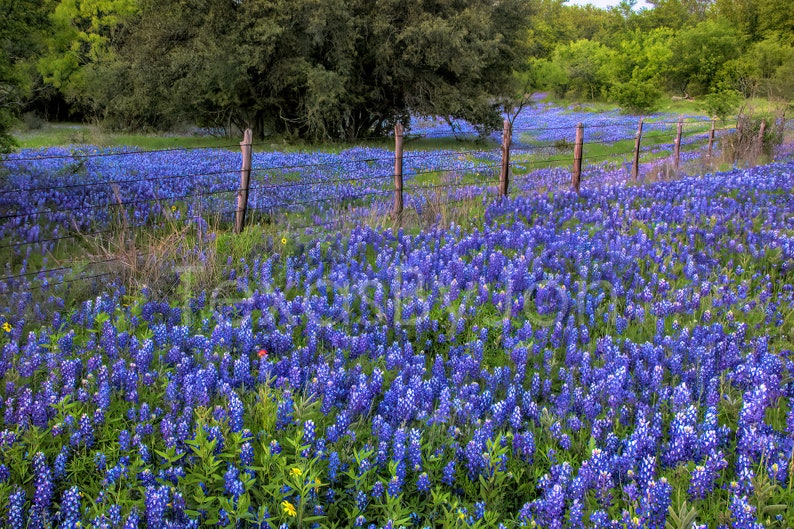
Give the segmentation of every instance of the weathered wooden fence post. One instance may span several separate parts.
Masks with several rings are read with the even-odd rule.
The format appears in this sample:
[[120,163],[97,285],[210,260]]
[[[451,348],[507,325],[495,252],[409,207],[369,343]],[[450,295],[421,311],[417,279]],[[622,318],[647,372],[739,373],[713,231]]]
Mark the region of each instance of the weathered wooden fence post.
[[644,122],[643,118],[641,118],[638,125],[638,129],[636,135],[634,155],[633,161],[632,172],[632,180],[637,181],[639,177],[639,163],[641,143]]
[[763,144],[766,126],[766,119],[761,119],[760,127],[759,132],[757,139],[756,150],[757,148],[757,155],[760,155],[763,151]]
[[708,160],[711,161],[713,152],[713,147],[715,136],[715,121],[716,120],[712,119],[711,130],[710,128],[707,156]]
[[584,127],[581,122],[577,124],[576,131],[576,136],[574,150],[574,164],[572,174],[572,187],[579,195],[580,189],[580,185],[582,166],[584,135]]
[[503,140],[501,148],[502,152],[502,159],[500,175],[500,180],[499,193],[500,197],[505,197],[508,195],[509,183],[509,168],[510,146],[512,142],[512,127],[508,119],[504,120],[503,136]]
[[395,155],[394,162],[394,205],[393,214],[399,222],[401,221],[403,206],[403,170],[402,166],[403,158],[403,139],[404,129],[401,123],[395,125]]
[[683,117],[680,117],[678,123],[677,128],[677,132],[674,145],[674,168],[677,170],[680,164],[680,147],[682,135],[683,127]]
[[237,206],[235,224],[235,233],[242,233],[245,220],[249,190],[251,169],[252,165],[252,133],[251,129],[245,129],[243,140],[240,144],[242,153],[241,183],[237,193]]

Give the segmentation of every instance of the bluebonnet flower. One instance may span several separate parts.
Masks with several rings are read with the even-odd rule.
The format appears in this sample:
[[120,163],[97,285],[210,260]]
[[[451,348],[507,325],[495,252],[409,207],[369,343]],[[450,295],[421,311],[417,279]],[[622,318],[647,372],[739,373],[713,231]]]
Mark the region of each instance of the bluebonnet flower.
[[32,500],[34,508],[43,512],[47,512],[51,505],[54,492],[54,488],[51,471],[47,463],[46,457],[43,452],[38,452],[33,456],[34,491],[33,500]]
[[25,510],[26,496],[24,490],[23,490],[17,486],[13,492],[9,495],[6,520],[6,526],[14,528],[18,527],[20,528],[25,527]]
[[748,502],[747,498],[743,496],[733,495],[729,507],[731,514],[732,521],[731,526],[734,529],[762,529],[764,525],[756,522],[755,507]]
[[429,478],[426,472],[422,472],[417,479],[417,484],[416,482],[417,490],[422,493],[426,493],[430,491],[431,485]]
[[164,524],[167,505],[169,501],[169,489],[165,486],[150,485],[146,488],[145,495],[145,505],[146,509],[145,513],[146,523],[146,527],[158,527]]
[[445,465],[442,474],[442,483],[451,486],[455,483],[456,468],[455,460],[451,460]]
[[108,508],[107,512],[107,516],[110,523],[112,527],[120,527],[122,523],[121,510],[121,506],[117,504],[113,504]]
[[229,426],[232,432],[240,432],[243,428],[243,415],[244,413],[243,404],[235,392],[231,391],[229,398]]
[[224,485],[226,493],[230,495],[235,501],[245,492],[244,484],[239,478],[239,470],[234,465],[230,464],[227,471],[224,475]]
[[80,494],[77,487],[72,487],[63,492],[58,517],[61,527],[68,529],[75,529],[80,527],[81,519],[81,509]]
[[240,462],[243,467],[253,466],[254,462],[254,451],[253,446],[250,441],[246,441],[241,444],[240,451]]
[[380,500],[383,496],[385,491],[385,487],[381,481],[377,481],[372,488],[371,495],[373,499]]

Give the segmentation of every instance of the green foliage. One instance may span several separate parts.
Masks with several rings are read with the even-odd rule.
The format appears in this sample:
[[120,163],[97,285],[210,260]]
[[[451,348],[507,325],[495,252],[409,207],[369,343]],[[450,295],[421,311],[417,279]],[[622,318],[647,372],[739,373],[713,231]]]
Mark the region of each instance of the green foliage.
[[713,92],[707,95],[703,99],[703,109],[711,116],[717,117],[724,121],[727,117],[735,112],[738,108],[741,102],[741,94],[734,90],[721,90],[723,91]]
[[668,509],[668,518],[665,524],[665,529],[691,529],[695,523],[697,518],[697,509],[693,507],[685,500],[681,504],[677,510],[671,505]]
[[47,25],[46,15],[51,1],[36,2],[29,0],[0,0],[0,153],[8,152],[17,144],[9,133],[30,94],[34,80],[30,77],[29,61],[40,46],[40,39]]
[[13,137],[10,135],[9,131],[15,121],[11,110],[7,108],[0,108],[0,153],[6,153],[12,150],[17,144]]
[[580,40],[558,48],[555,52],[553,60],[565,73],[565,84],[555,86],[555,93],[564,94],[579,98],[594,100],[602,95],[603,91],[609,83],[609,67],[615,56],[614,51],[600,43],[588,40]]
[[655,84],[649,81],[641,81],[634,79],[625,83],[618,83],[613,85],[611,95],[613,100],[619,104],[623,109],[635,114],[640,114],[649,112],[655,109],[661,96],[661,92],[657,89]]
[[523,68],[522,39],[528,13],[527,3],[517,0],[494,3],[483,0],[445,1],[405,9],[404,3],[390,1],[377,3],[339,0],[319,3],[311,1],[242,2],[231,8],[225,0],[205,0],[185,5],[175,0],[141,2],[141,10],[118,45],[118,58],[97,70],[97,104],[103,118],[118,127],[159,127],[185,120],[218,127],[251,126],[258,137],[270,133],[313,139],[354,138],[387,132],[396,121],[407,122],[408,112],[467,120],[489,132],[501,123],[495,98],[511,94],[514,72]]
[[785,94],[778,90],[774,80],[783,66],[794,61],[794,48],[778,38],[768,38],[750,45],[746,52],[737,58],[726,62],[719,71],[717,85],[739,91],[744,97],[749,98],[759,95],[768,96],[781,96]]
[[549,89],[554,91],[555,97],[564,98],[569,84],[569,78],[563,66],[557,62],[546,60],[531,59],[529,63],[529,74],[534,76],[537,80],[537,87],[543,89]]
[[724,63],[738,57],[740,53],[741,36],[737,30],[723,21],[706,20],[691,28],[680,31],[671,44],[674,59],[670,64],[669,78],[675,90],[692,95],[706,94],[716,84],[718,72]]
[[641,81],[649,81],[653,80],[658,84],[665,74],[673,58],[673,54],[670,48],[671,42],[674,37],[674,32],[668,28],[657,28],[649,31],[636,30],[629,34],[620,43],[617,49],[618,54],[612,64],[612,79],[620,83],[634,79]]
[[794,100],[794,54],[791,54],[787,60],[777,69],[771,83],[773,94],[785,100],[791,101]]
[[132,131],[174,130],[187,123],[226,132],[251,126],[257,136],[278,135],[288,139],[349,140],[387,133],[397,121],[407,123],[411,113],[469,120],[484,134],[501,126],[500,111],[519,112],[535,90],[548,89],[557,97],[616,102],[633,112],[648,111],[661,91],[706,98],[710,109],[734,91],[745,97],[791,98],[794,93],[794,16],[787,0],[651,0],[650,8],[637,10],[635,0],[626,0],[612,9],[567,5],[565,0],[440,0],[407,6],[398,1],[316,0],[197,0],[189,3],[178,0],[0,0],[0,151],[13,146],[9,131],[19,114],[65,100],[73,116],[90,118],[110,129]]
[[100,0],[89,2],[74,0],[60,0],[50,14],[52,31],[47,41],[47,52],[38,60],[38,68],[43,78],[44,82],[56,88],[69,99],[84,104],[90,100],[87,70],[109,60],[113,53],[113,40],[123,21],[137,12],[137,0]]

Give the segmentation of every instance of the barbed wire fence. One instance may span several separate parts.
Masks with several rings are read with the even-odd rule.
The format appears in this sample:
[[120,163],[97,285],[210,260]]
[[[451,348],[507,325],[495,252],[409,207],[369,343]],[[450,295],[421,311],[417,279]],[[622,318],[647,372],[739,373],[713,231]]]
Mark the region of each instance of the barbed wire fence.
[[[640,182],[642,164],[669,163],[678,171],[684,148],[691,152],[700,151],[706,162],[712,165],[717,139],[737,128],[735,123],[716,127],[716,121],[682,120],[668,120],[610,123],[571,127],[514,127],[506,119],[499,147],[437,151],[404,151],[405,138],[434,138],[434,133],[406,136],[401,125],[395,126],[393,152],[345,160],[254,165],[253,160],[254,143],[248,130],[239,145],[242,162],[232,168],[231,144],[212,148],[175,148],[152,150],[75,151],[70,153],[36,156],[8,156],[4,161],[8,170],[26,171],[26,164],[70,162],[74,167],[54,174],[52,185],[40,184],[0,187],[0,255],[6,263],[0,282],[0,299],[28,295],[35,290],[50,292],[62,285],[111,279],[118,274],[107,266],[129,258],[135,262],[148,257],[109,251],[68,257],[77,248],[93,248],[115,236],[122,247],[140,233],[169,233],[187,224],[195,228],[197,245],[210,231],[209,219],[217,226],[241,235],[247,226],[264,223],[286,238],[310,232],[315,235],[361,224],[362,220],[400,227],[411,215],[436,214],[527,192],[539,169],[563,165],[570,170],[570,189],[580,194],[584,164],[622,163],[628,182]],[[198,151],[202,153],[217,152],[227,167],[162,175],[132,175],[122,178],[84,181],[83,166],[94,161]],[[635,136],[615,137],[601,132],[636,124]],[[43,194],[33,209],[23,198]],[[538,134],[561,136],[554,140],[534,140]],[[431,156],[435,163],[422,165]]]

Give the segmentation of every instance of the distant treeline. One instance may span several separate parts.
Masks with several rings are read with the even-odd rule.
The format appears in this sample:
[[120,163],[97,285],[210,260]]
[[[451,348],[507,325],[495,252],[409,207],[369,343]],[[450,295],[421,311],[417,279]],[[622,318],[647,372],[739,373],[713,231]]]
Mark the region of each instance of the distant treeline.
[[318,140],[378,136],[413,113],[467,119],[487,132],[499,126],[501,112],[513,110],[533,91],[548,90],[561,98],[616,101],[630,111],[651,109],[662,95],[710,99],[716,111],[743,96],[791,98],[794,91],[794,13],[787,0],[652,0],[650,9],[634,10],[630,1],[608,10],[566,5],[563,0],[192,0],[0,0],[0,134],[4,143],[15,119],[28,112],[49,119],[82,119],[123,130],[168,130],[185,123],[220,130],[252,126],[256,135],[276,134]]
[[723,111],[740,98],[759,97],[791,99],[794,95],[794,13],[789,0],[649,0],[650,9],[633,10],[634,4],[625,0],[617,7],[607,10],[586,7],[566,6],[563,0],[540,0],[529,30],[530,54],[528,75],[532,76],[531,82],[550,90],[558,97],[613,101],[630,110],[642,111],[651,109],[662,95],[685,98],[692,97],[704,100],[713,112]]

